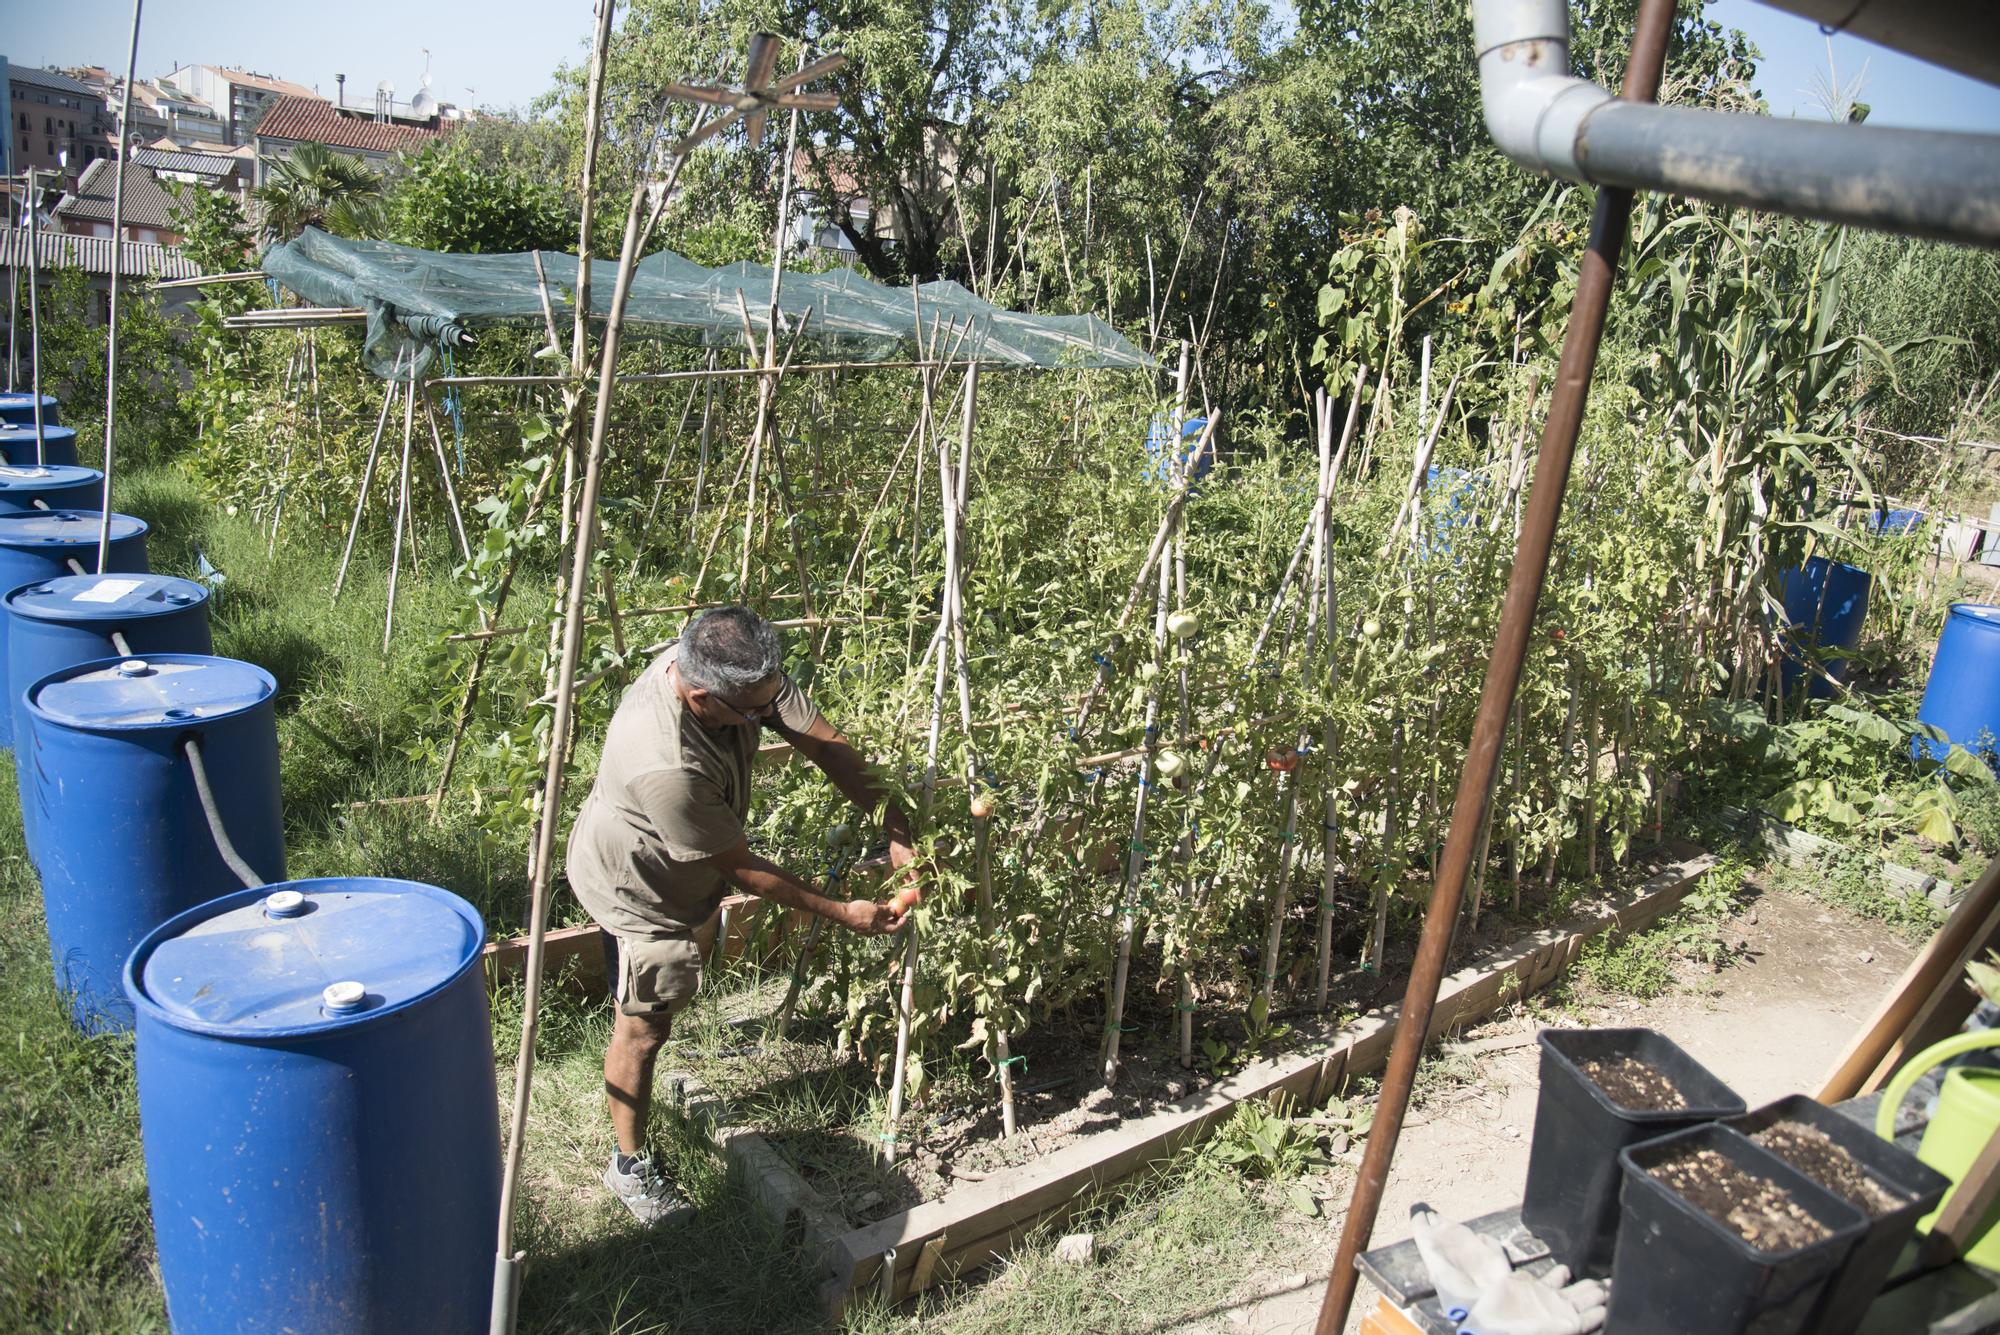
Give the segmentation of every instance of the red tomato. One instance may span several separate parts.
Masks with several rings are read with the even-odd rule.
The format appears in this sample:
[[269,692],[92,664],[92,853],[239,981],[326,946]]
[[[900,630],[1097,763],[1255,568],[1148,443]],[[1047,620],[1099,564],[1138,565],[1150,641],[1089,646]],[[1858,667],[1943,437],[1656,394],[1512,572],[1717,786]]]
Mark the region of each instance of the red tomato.
[[994,805],[990,797],[982,794],[973,797],[970,802],[970,814],[976,819],[985,820],[990,818],[994,809]]
[[1561,627],[1553,628],[1550,632],[1550,637],[1554,642],[1561,643],[1566,639],[1566,632]]
[[1295,770],[1299,762],[1298,752],[1290,748],[1273,747],[1268,749],[1265,758],[1266,766],[1276,772],[1287,773]]
[[891,908],[899,915],[905,915],[920,902],[921,896],[919,889],[912,884],[897,891],[890,902]]

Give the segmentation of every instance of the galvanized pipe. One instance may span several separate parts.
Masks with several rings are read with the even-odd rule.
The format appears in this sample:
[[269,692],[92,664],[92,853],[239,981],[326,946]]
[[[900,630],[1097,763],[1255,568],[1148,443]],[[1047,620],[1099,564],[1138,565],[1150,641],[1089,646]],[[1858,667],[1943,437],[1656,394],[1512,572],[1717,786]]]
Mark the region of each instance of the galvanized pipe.
[[[1629,191],[1606,188],[1597,195],[1588,247],[1583,258],[1534,479],[1451,820],[1362,1163],[1350,1201],[1316,1329],[1317,1335],[1342,1335],[1358,1282],[1355,1263],[1372,1234],[1446,967],[1447,957],[1528,647],[1536,606],[1544,583],[1632,202]],[[1657,96],[1675,0],[1642,0],[1622,97],[1647,102]]]
[[1570,73],[1566,0],[1473,0],[1484,118],[1497,147],[1524,169],[1589,184],[1651,190],[1950,241],[2000,247],[2000,135],[1891,129],[1632,103]]

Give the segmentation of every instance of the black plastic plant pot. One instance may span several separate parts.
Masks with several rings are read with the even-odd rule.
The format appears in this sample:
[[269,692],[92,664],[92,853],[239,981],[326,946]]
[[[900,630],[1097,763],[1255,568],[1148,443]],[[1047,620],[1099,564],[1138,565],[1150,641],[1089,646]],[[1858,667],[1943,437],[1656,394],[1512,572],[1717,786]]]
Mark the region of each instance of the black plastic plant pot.
[[[1645,1029],[1542,1030],[1538,1103],[1522,1215],[1523,1222],[1575,1275],[1602,1274],[1611,1263],[1619,1216],[1620,1173],[1617,1155],[1624,1148],[1683,1128],[1745,1113],[1743,1100],[1664,1035]],[[1636,1109],[1619,1105],[1583,1073],[1584,1063],[1627,1056],[1658,1073],[1678,1091],[1685,1106],[1672,1109]]]
[[[1625,1149],[1620,1155],[1624,1188],[1605,1330],[1620,1335],[1744,1335],[1801,1335],[1809,1329],[1832,1280],[1868,1227],[1864,1214],[1727,1125],[1709,1123]],[[1784,1250],[1763,1250],[1652,1175],[1650,1170],[1685,1153],[1713,1149],[1734,1168],[1782,1187],[1795,1207],[1826,1230],[1818,1240]]]
[[[1797,1123],[1817,1129],[1849,1156],[1879,1188],[1898,1203],[1884,1212],[1872,1213],[1862,1202],[1850,1200],[1867,1218],[1865,1231],[1825,1293],[1809,1329],[1815,1335],[1850,1335],[1860,1327],[1869,1306],[1881,1292],[1918,1221],[1938,1205],[1952,1183],[1908,1151],[1879,1137],[1869,1128],[1804,1095],[1793,1095],[1726,1123],[1749,1138],[1776,1124]],[[1820,1181],[1820,1185],[1836,1190],[1834,1183]]]

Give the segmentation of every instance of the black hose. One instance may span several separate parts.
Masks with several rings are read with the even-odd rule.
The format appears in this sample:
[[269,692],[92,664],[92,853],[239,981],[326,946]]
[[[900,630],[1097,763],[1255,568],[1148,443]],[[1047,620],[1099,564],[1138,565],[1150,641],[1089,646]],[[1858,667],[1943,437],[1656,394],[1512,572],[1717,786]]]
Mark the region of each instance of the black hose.
[[218,850],[225,862],[247,889],[262,888],[267,882],[256,873],[236,850],[226,831],[207,776],[198,737],[191,735],[183,741],[182,748],[188,759],[199,802]]

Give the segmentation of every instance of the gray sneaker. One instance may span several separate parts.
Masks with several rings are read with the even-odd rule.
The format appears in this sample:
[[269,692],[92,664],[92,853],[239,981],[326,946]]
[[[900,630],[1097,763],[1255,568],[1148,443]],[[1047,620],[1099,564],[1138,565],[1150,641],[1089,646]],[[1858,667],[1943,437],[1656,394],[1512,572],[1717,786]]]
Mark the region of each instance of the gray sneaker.
[[692,1218],[695,1208],[678,1193],[672,1183],[648,1155],[634,1156],[630,1173],[619,1170],[618,1155],[614,1155],[608,1164],[603,1180],[605,1184],[637,1220],[649,1226],[679,1223]]

